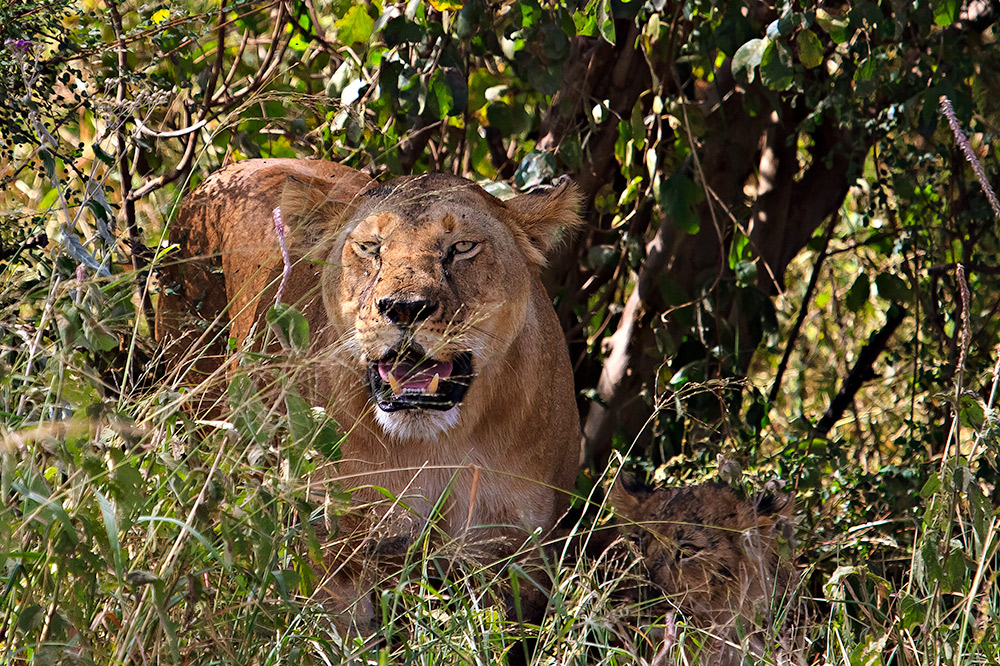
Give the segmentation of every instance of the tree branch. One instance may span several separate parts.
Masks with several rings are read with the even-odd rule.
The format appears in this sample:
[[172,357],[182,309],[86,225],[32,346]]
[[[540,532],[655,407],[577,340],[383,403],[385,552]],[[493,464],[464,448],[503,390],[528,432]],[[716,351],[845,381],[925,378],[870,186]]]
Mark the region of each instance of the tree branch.
[[892,335],[908,314],[901,306],[894,304],[888,310],[886,323],[882,328],[871,335],[868,341],[859,354],[857,359],[838,393],[832,401],[828,409],[813,430],[814,437],[824,437],[840,418],[853,400],[855,395],[864,383],[876,377],[873,367],[875,362],[885,348]]
[[122,19],[115,0],[109,0],[107,4],[118,43],[117,48],[118,87],[116,98],[116,106],[120,117],[116,134],[118,152],[117,159],[122,190],[121,198],[129,240],[130,256],[133,270],[135,274],[135,288],[138,299],[139,309],[137,316],[144,318],[147,326],[151,331],[149,315],[152,311],[149,295],[145,287],[145,280],[139,279],[140,270],[146,267],[141,250],[143,245],[140,231],[136,220],[135,199],[132,195],[132,173],[128,158],[127,122],[129,114],[124,110],[127,96],[127,52]]

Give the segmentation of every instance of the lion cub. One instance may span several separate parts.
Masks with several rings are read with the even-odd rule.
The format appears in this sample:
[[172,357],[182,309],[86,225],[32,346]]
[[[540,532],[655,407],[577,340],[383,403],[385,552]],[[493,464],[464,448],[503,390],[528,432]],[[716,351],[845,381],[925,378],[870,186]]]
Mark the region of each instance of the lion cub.
[[[638,548],[647,579],[664,598],[654,606],[655,612],[668,616],[662,646],[652,664],[684,663],[717,664],[739,664],[747,651],[758,656],[788,654],[778,638],[777,618],[783,615],[794,587],[792,565],[785,551],[790,539],[793,502],[790,494],[766,493],[744,500],[727,486],[707,484],[683,488],[626,488],[621,481],[612,488],[609,499],[623,524],[622,533]],[[683,646],[677,647],[677,630],[673,618],[676,609],[697,632],[688,631]]]

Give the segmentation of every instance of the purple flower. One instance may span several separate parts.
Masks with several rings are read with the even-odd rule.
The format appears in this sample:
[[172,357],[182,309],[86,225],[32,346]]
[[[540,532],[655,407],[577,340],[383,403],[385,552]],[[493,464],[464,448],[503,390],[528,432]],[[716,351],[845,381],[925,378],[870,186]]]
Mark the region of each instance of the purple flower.
[[33,44],[33,40],[23,39],[7,39],[4,44],[12,50],[19,51],[25,53],[29,52]]

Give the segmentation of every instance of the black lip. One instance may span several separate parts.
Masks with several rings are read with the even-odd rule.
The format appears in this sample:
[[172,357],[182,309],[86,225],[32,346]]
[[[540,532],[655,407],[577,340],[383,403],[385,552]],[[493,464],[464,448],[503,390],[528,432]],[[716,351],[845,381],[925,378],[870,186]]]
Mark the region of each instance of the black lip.
[[379,363],[407,356],[423,358],[423,354],[411,352],[392,352],[376,362],[369,364],[366,376],[368,387],[378,408],[386,412],[415,409],[425,409],[443,411],[451,409],[462,401],[474,377],[471,352],[464,352],[452,358],[453,368],[452,374],[448,379],[441,378],[437,393],[431,395],[416,393],[405,393],[395,396],[388,383],[381,378],[378,369]]

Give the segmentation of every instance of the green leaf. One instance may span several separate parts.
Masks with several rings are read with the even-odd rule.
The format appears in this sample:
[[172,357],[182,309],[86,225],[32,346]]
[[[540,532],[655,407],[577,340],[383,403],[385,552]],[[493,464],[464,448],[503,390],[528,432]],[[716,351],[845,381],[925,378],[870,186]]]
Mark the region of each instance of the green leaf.
[[106,223],[110,223],[114,216],[114,214],[107,202],[90,197],[85,200],[85,204],[94,214],[96,218]]
[[912,293],[906,282],[897,276],[890,273],[880,273],[875,280],[876,288],[879,296],[887,300],[900,303],[909,303],[912,299]]
[[835,16],[829,13],[824,9],[817,9],[816,14],[816,21],[824,31],[828,33],[835,43],[839,44],[847,41],[850,37],[848,30],[849,22],[843,18]]
[[900,598],[899,607],[900,605],[901,624],[900,628],[906,631],[910,630],[924,622],[926,617],[926,606],[913,596],[901,591],[898,594]]
[[504,135],[509,136],[525,132],[531,127],[531,119],[526,110],[521,106],[516,107],[500,102],[494,102],[487,106],[486,113],[489,126],[494,127]]
[[986,421],[986,411],[985,406],[977,396],[968,394],[961,395],[959,416],[962,424],[977,429],[981,428]]
[[605,268],[609,268],[617,263],[620,253],[614,245],[603,245],[599,244],[591,247],[588,252],[586,261],[586,265],[591,269],[596,271]]
[[783,92],[791,87],[793,80],[792,58],[787,46],[779,42],[771,42],[764,50],[760,65],[761,82],[770,89]]
[[300,456],[306,448],[314,448],[320,451],[330,460],[338,460],[340,456],[340,447],[345,437],[340,431],[339,424],[320,409],[314,409],[291,387],[286,387],[285,402],[288,418],[289,431],[296,454]]
[[269,309],[266,315],[266,320],[281,341],[299,349],[306,349],[309,344],[310,335],[308,322],[302,314],[292,306],[284,303],[279,303]]
[[527,71],[527,79],[532,88],[545,95],[552,95],[559,91],[563,83],[562,70],[561,65],[545,66],[535,61],[526,67]]
[[171,517],[161,516],[142,516],[137,519],[136,523],[149,523],[164,522],[172,524],[186,531],[201,543],[212,557],[222,563],[227,570],[232,569],[228,566],[226,566],[221,555],[217,549],[197,530],[183,521]]
[[959,11],[962,3],[955,0],[938,0],[933,5],[934,21],[938,26],[950,26],[957,20]]
[[382,31],[386,45],[391,48],[399,45],[403,43],[409,43],[418,42],[424,37],[424,32],[418,24],[409,20],[403,16],[399,16],[389,20],[385,25]]
[[594,37],[598,30],[597,21],[597,14],[591,11],[578,11],[573,14],[573,21],[575,29],[578,35],[586,37]]
[[115,161],[113,157],[103,150],[98,142],[92,143],[92,148],[96,157],[101,161],[108,165],[113,167],[115,165]]
[[374,21],[369,15],[365,6],[359,4],[351,7],[342,18],[335,22],[338,39],[343,43],[348,45],[361,42],[366,43],[370,40],[374,26]]
[[799,49],[799,61],[807,68],[814,68],[822,64],[824,60],[824,52],[822,44],[817,36],[810,30],[805,30],[798,33],[796,37],[796,41]]
[[430,90],[434,104],[429,105],[430,114],[435,118],[443,118],[451,114],[454,104],[452,93],[448,85],[436,71],[430,83]]
[[328,460],[337,461],[342,458],[341,448],[346,436],[341,430],[339,425],[335,420],[324,414],[317,417],[322,419],[313,439],[313,446],[323,454]]
[[695,206],[703,199],[703,190],[688,177],[679,172],[671,176],[661,187],[659,204],[664,213],[687,234],[696,234],[700,229],[700,219],[695,210]]
[[431,7],[440,12],[459,10],[465,5],[464,0],[430,0]]
[[570,171],[577,171],[583,162],[583,151],[580,139],[578,133],[570,133],[564,137],[557,150],[557,156],[564,166]]
[[101,322],[97,320],[87,312],[81,312],[82,318],[82,326],[83,334],[87,348],[93,351],[100,351],[107,352],[118,348],[119,344],[118,338]]
[[731,66],[734,77],[745,83],[752,83],[755,77],[755,69],[760,65],[765,50],[770,43],[767,38],[751,39],[738,48],[733,58]]
[[871,288],[869,277],[866,273],[861,273],[856,279],[850,288],[845,298],[845,306],[851,311],[856,313],[863,308],[870,298]]
[[960,593],[968,589],[967,582],[971,582],[966,557],[961,551],[955,550],[948,555],[943,570],[943,584],[942,591],[949,592]]
[[112,551],[117,579],[120,583],[124,576],[122,552],[120,544],[119,533],[119,529],[114,507],[108,498],[103,495],[100,491],[95,489],[95,495],[100,506],[104,523],[110,546]]
[[875,58],[866,58],[858,65],[853,78],[856,93],[861,96],[868,97],[875,93],[876,86],[876,77],[878,73],[877,63]]
[[541,45],[541,54],[551,63],[558,64],[566,60],[570,52],[570,41],[566,34],[558,25],[552,24],[546,24],[540,29]]
[[610,10],[611,0],[598,0],[599,4],[597,18],[597,23],[601,36],[609,43],[614,45],[616,41],[616,37],[613,14]]
[[39,148],[38,155],[42,158],[46,173],[51,181],[55,179],[55,161],[51,152],[45,148]]
[[298,451],[306,448],[309,444],[316,429],[312,417],[311,406],[291,387],[287,387],[284,398],[287,412],[289,432],[292,439],[293,447]]
[[941,489],[942,483],[940,476],[934,475],[929,477],[919,492],[920,497],[926,500],[930,498]]
[[145,502],[146,498],[144,489],[145,483],[139,470],[131,464],[123,463],[118,463],[115,467],[112,477],[111,489],[113,490],[119,505],[127,513],[131,509],[137,509]]
[[610,214],[616,211],[618,197],[613,187],[610,183],[604,183],[595,195],[594,207],[597,212],[601,214]]
[[519,164],[514,176],[515,186],[523,190],[527,190],[547,182],[554,178],[556,162],[555,157],[552,153],[544,151],[531,151]]
[[288,46],[294,51],[301,53],[305,51],[309,46],[309,42],[298,33],[294,33],[288,42]]
[[281,598],[286,601],[291,600],[291,595],[299,585],[300,577],[298,573],[291,569],[284,569],[280,570],[274,570],[269,573],[274,582],[274,586]]
[[737,285],[741,287],[747,287],[756,283],[758,271],[756,261],[741,261],[737,263],[734,271],[736,279]]
[[232,415],[233,423],[238,433],[244,438],[258,444],[263,444],[269,441],[271,437],[271,429],[266,419],[266,411],[257,393],[256,387],[250,378],[244,373],[240,372],[235,375],[227,390],[228,400],[232,409]]

